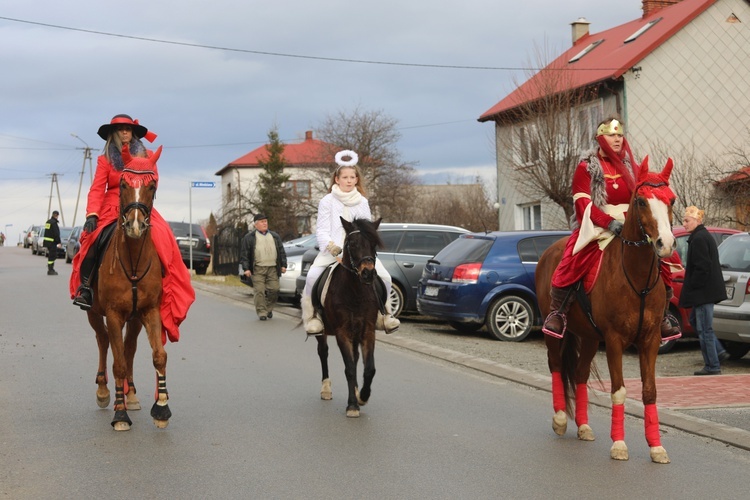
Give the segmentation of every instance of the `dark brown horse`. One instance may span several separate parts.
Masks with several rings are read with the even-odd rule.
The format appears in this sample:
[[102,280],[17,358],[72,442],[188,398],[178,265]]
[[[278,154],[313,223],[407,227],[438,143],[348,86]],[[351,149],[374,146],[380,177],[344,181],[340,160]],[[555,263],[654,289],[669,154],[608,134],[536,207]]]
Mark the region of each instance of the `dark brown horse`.
[[[157,378],[156,399],[151,411],[156,427],[165,428],[172,413],[167,405],[166,375],[167,355],[162,344],[160,305],[162,294],[162,267],[150,234],[150,216],[157,187],[156,162],[161,152],[160,147],[151,158],[132,158],[126,149],[122,150],[125,169],[120,181],[120,210],[112,238],[102,257],[97,278],[92,286],[94,300],[92,308],[87,312],[89,321],[96,334],[99,351],[99,364],[97,376],[97,403],[103,408],[109,405],[110,395],[107,385],[106,363],[108,347],[112,350],[115,393],[113,428],[118,431],[129,430],[132,423],[126,411],[141,409],[133,381],[133,361],[141,328],[145,327],[152,350],[152,356]],[[127,325],[124,339],[121,331]]]
[[[598,277],[589,294],[593,326],[578,301],[573,304],[568,315],[568,330],[563,339],[545,336],[548,353],[548,363],[552,378],[554,418],[553,429],[559,435],[564,435],[567,428],[567,416],[572,416],[573,396],[575,400],[575,420],[578,427],[578,438],[585,441],[594,441],[594,434],[588,423],[588,399],[587,384],[592,368],[592,362],[600,343],[604,341],[611,382],[612,415],[611,420],[611,435],[613,442],[610,452],[611,459],[628,460],[628,450],[624,440],[624,405],[626,397],[622,366],[623,351],[632,344],[638,349],[641,372],[645,432],[652,462],[669,463],[668,455],[661,444],[656,403],[655,365],[660,343],[660,323],[663,318],[666,290],[659,274],[659,260],[672,254],[676,242],[671,231],[672,207],[675,197],[668,183],[673,164],[670,158],[661,173],[649,173],[647,157],[641,167],[620,238],[616,238],[604,249]],[[540,309],[543,315],[549,313],[551,277],[562,256],[567,237],[551,246],[542,256],[536,270],[536,285]]]
[[[375,328],[379,306],[378,297],[375,290],[377,275],[375,268],[376,249],[383,246],[377,230],[381,219],[373,223],[364,219],[356,219],[351,223],[341,218],[346,235],[341,261],[332,271],[327,293],[323,301],[324,335],[317,336],[318,344],[317,350],[321,362],[322,374],[321,399],[332,400],[331,383],[329,376],[327,335],[335,337],[344,361],[348,390],[347,417],[360,417],[360,406],[367,404],[371,393],[371,384],[376,371],[374,362]],[[362,390],[357,387],[357,366],[361,350],[364,365]]]

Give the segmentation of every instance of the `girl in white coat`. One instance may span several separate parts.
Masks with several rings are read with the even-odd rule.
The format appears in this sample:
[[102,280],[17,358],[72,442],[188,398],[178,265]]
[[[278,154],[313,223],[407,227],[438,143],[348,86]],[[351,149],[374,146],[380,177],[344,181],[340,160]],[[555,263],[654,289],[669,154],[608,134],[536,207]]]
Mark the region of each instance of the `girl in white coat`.
[[[308,335],[321,335],[324,328],[320,317],[316,314],[311,301],[312,287],[328,265],[340,260],[345,234],[340,217],[352,222],[354,218],[371,220],[372,216],[362,183],[360,172],[356,164],[359,157],[352,151],[341,151],[335,155],[338,167],[334,173],[329,193],[319,201],[316,235],[320,251],[308,272],[301,304],[303,322]],[[390,333],[398,329],[400,322],[390,314],[389,304],[386,299],[386,316],[378,316],[377,328]],[[391,277],[379,259],[376,259],[375,266],[378,276],[382,277],[389,295],[391,288]],[[343,160],[348,156],[349,160]]]

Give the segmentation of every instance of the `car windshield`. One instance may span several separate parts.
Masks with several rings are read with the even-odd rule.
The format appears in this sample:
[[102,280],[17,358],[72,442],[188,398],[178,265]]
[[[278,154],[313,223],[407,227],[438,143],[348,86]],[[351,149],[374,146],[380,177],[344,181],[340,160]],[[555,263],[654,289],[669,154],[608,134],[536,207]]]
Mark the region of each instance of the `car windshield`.
[[72,227],[61,227],[60,230],[60,240],[64,240],[68,239],[73,229]]
[[[176,237],[190,237],[190,224],[182,222],[168,222],[173,232]],[[200,225],[196,224],[192,224],[192,237],[203,237],[204,235],[203,231]]]
[[721,264],[721,269],[729,271],[746,271],[750,270],[750,235],[746,234],[739,234],[731,237],[725,240],[719,247],[719,260]]

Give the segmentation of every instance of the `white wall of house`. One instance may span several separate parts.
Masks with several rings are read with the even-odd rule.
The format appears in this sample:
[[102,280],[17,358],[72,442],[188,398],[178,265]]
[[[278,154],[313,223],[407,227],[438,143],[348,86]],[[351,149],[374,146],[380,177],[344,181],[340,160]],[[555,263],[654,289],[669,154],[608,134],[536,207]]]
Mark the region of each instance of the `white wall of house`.
[[[637,64],[641,68],[639,72],[628,72],[625,76],[625,97],[629,140],[639,156],[649,152],[657,142],[664,145],[676,154],[681,150],[693,148],[697,156],[716,159],[731,147],[742,145],[747,141],[750,109],[750,4],[745,0],[721,0],[713,5]],[[743,22],[727,22],[733,12]],[[654,169],[662,165],[652,165]]]

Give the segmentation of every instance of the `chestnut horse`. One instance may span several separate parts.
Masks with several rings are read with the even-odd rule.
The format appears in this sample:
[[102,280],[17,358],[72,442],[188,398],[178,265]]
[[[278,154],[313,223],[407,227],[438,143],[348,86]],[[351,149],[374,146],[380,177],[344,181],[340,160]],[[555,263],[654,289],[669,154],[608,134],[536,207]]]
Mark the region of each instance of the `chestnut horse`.
[[[676,242],[671,231],[672,207],[675,197],[668,183],[673,164],[670,158],[661,173],[650,173],[647,157],[639,169],[635,188],[620,237],[612,240],[603,251],[597,279],[588,295],[591,311],[590,320],[577,299],[568,313],[567,330],[562,340],[545,335],[553,393],[553,429],[559,435],[564,435],[567,428],[567,416],[572,416],[572,399],[575,394],[575,420],[578,427],[578,438],[585,441],[594,441],[594,434],[588,423],[588,399],[587,384],[592,368],[592,362],[600,343],[604,341],[611,382],[611,436],[613,443],[610,452],[611,459],[628,460],[628,449],[624,440],[624,405],[626,398],[622,365],[623,350],[633,344],[638,350],[641,375],[645,433],[652,462],[669,464],[669,458],[661,443],[656,402],[655,365],[660,343],[660,325],[664,312],[666,290],[659,274],[659,259],[671,256]],[[536,286],[540,310],[544,316],[549,313],[551,277],[562,256],[567,237],[552,245],[542,256],[536,269]]]
[[[329,377],[327,335],[335,336],[344,361],[348,390],[347,417],[360,417],[360,406],[366,405],[371,393],[371,384],[375,374],[374,354],[376,321],[379,308],[379,300],[376,291],[377,274],[375,270],[376,249],[383,246],[377,230],[381,219],[374,223],[364,219],[355,219],[351,223],[341,218],[346,235],[341,262],[332,269],[327,292],[323,301],[323,316],[325,329],[322,335],[317,336],[318,345],[317,349],[322,369],[322,380],[321,399],[332,400],[331,381]],[[360,349],[364,365],[362,390],[357,387],[357,371]]]
[[[167,404],[166,373],[167,355],[162,344],[160,305],[162,294],[162,266],[150,234],[150,216],[157,187],[156,162],[161,152],[161,147],[149,158],[132,158],[125,147],[122,154],[125,165],[120,181],[120,209],[113,235],[102,257],[97,278],[92,285],[94,301],[91,309],[87,312],[89,323],[95,331],[99,350],[99,364],[97,376],[97,403],[102,408],[108,407],[110,399],[106,371],[107,351],[111,346],[115,384],[115,395],[113,428],[118,431],[128,431],[132,423],[127,413],[127,409],[138,410],[140,406],[133,381],[133,362],[141,327],[145,327],[152,350],[152,356],[157,379],[156,400],[151,410],[155,425],[160,428],[167,427],[171,412]],[[127,325],[124,339],[121,331]]]

